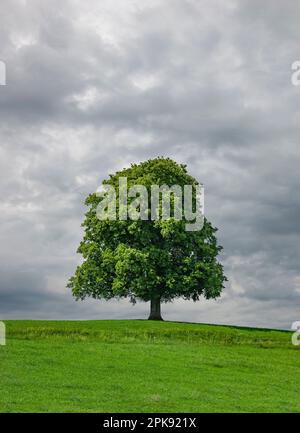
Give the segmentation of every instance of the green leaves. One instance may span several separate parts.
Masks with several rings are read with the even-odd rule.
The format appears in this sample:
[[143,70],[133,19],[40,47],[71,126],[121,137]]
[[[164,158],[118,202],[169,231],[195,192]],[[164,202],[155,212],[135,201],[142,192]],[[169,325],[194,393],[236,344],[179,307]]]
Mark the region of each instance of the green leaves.
[[[223,289],[226,278],[223,273],[223,266],[218,262],[217,257],[222,247],[219,246],[215,235],[216,230],[205,218],[203,227],[200,231],[186,232],[185,221],[172,218],[164,220],[99,220],[96,213],[101,197],[94,193],[87,197],[86,204],[89,208],[83,221],[84,237],[77,251],[83,256],[83,263],[77,267],[74,276],[70,278],[68,285],[76,299],[83,299],[87,296],[104,299],[128,297],[134,303],[137,299],[148,301],[154,297],[159,298],[163,301],[169,301],[177,297],[196,300],[203,294],[207,299],[218,297]],[[129,168],[111,175],[103,184],[113,186],[118,196],[119,177],[127,177],[128,186],[144,185],[149,193],[152,185],[198,185],[197,181],[187,173],[185,166],[180,165],[168,158],[157,158],[138,164],[134,164]]]

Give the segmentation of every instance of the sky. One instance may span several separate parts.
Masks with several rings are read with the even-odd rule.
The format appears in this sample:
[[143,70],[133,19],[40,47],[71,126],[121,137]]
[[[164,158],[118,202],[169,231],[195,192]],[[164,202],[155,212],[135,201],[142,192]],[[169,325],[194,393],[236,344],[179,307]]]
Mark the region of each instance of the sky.
[[227,1],[209,0],[63,0],[1,0],[0,31],[0,59],[6,64],[7,84],[0,87],[0,174],[1,178],[0,227],[0,319],[61,319],[70,320],[147,318],[149,307],[146,303],[131,304],[127,301],[74,300],[66,284],[81,259],[76,251],[82,236],[81,222],[87,209],[84,205],[85,196],[96,190],[108,175],[133,163],[160,156],[169,157],[187,165],[188,171],[205,185],[205,215],[218,229],[218,241],[224,248],[221,258],[228,281],[221,297],[216,300],[193,302],[178,300],[161,306],[165,320],[172,320],[288,329],[293,321],[300,320],[300,276],[299,177],[300,87],[291,83],[291,64],[300,59],[300,3],[266,0]]

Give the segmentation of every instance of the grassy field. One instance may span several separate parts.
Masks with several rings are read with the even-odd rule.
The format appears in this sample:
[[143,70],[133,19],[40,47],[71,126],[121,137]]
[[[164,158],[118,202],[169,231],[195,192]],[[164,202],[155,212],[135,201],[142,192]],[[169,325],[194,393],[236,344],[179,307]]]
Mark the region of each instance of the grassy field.
[[7,321],[7,346],[0,346],[0,412],[300,412],[299,390],[300,386],[300,352],[291,343],[290,332],[245,328],[166,322],[132,321],[89,321],[85,322],[23,321]]

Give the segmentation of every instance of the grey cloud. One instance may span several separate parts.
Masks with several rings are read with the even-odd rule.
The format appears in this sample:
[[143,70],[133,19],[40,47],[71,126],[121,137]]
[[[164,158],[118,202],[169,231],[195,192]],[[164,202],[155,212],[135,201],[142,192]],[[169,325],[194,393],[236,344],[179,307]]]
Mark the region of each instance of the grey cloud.
[[82,234],[81,224],[85,210],[83,200],[109,173],[135,162],[159,155],[169,156],[188,165],[189,170],[206,185],[206,214],[219,229],[219,238],[224,247],[222,256],[229,281],[222,297],[216,302],[189,303],[180,301],[164,306],[165,317],[171,319],[281,327],[287,327],[295,318],[299,295],[299,193],[299,111],[300,91],[290,83],[291,63],[298,58],[299,23],[300,11],[297,5],[267,1],[262,8],[259,2],[184,1],[112,2],[47,1],[3,0],[0,33],[1,42],[0,57],[8,63],[8,86],[0,88],[0,118],[1,236],[0,313],[4,318],[108,318],[143,317],[148,310],[144,303],[132,308],[127,302],[75,302],[64,286],[80,259],[75,252]]

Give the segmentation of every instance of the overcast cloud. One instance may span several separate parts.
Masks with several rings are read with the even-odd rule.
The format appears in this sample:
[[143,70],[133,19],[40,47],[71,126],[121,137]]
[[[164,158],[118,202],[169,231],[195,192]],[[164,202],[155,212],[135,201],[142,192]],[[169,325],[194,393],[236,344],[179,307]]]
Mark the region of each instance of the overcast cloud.
[[185,302],[179,300],[163,307],[164,318],[173,320],[289,328],[292,322],[300,319],[300,278],[299,273],[300,227],[299,178],[300,87],[291,85],[291,63],[300,59],[300,3],[279,0],[274,1],[160,0],[66,0],[1,0],[0,33],[0,58],[7,64],[7,86],[0,86],[0,174],[1,178],[0,319],[75,319],[142,318],[147,317],[149,305],[140,303],[133,307],[129,302],[74,301],[66,284],[80,258],[76,252],[82,233],[80,225],[85,212],[84,199],[111,172],[152,157],[167,156],[187,165],[190,172],[206,185],[206,215],[219,229],[219,241],[224,247],[222,258],[229,281],[221,298],[216,301]]

